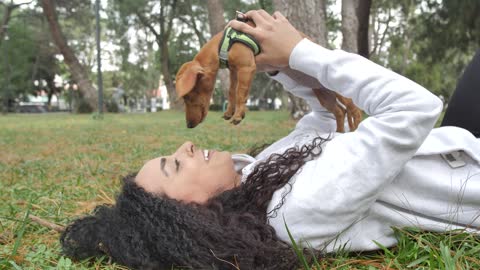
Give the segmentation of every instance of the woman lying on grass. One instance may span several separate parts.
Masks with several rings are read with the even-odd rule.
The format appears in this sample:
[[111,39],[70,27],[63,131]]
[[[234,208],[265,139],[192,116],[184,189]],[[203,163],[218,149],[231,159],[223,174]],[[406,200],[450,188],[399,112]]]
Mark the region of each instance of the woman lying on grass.
[[[452,126],[432,129],[442,109],[441,101],[421,86],[360,56],[337,50],[331,51],[302,38],[278,11],[272,16],[262,11],[249,11],[246,15],[256,23],[256,29],[235,20],[229,24],[234,28],[254,36],[261,45],[262,53],[255,58],[260,71],[281,70],[273,77],[293,93],[307,100],[313,111],[302,119],[288,136],[276,142],[254,157],[201,149],[190,142],[183,143],[174,154],[149,160],[137,174],[127,177],[115,205],[98,207],[94,214],[74,221],[61,236],[62,251],[76,259],[106,255],[121,264],[140,269],[170,269],[174,267],[202,269],[295,269],[299,264],[290,243],[286,225],[300,245],[324,252],[331,252],[342,246],[351,251],[365,251],[379,248],[374,241],[388,247],[395,245],[397,241],[390,226],[413,227],[433,231],[462,229],[476,233],[480,233],[480,141],[471,134],[480,132],[480,120],[467,129]],[[312,88],[325,87],[350,98],[369,115],[353,133],[335,134],[335,118],[319,105]],[[455,115],[455,104],[451,104],[446,120],[454,117],[479,118],[480,91],[460,89],[455,95],[470,95],[462,106],[471,111],[465,115]],[[465,76],[480,66],[480,53],[466,72]],[[476,75],[476,88],[480,84]]]

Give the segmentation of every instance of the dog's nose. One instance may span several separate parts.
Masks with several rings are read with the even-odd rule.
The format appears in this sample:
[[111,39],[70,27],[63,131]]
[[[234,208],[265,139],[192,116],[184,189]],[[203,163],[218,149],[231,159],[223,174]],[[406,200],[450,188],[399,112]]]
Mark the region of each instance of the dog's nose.
[[196,125],[193,121],[187,121],[187,128],[194,128]]

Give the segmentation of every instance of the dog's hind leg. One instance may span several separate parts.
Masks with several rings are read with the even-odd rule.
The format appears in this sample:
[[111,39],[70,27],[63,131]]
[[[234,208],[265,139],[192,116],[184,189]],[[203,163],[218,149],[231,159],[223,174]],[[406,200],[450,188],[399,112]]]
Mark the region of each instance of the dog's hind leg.
[[228,95],[228,102],[226,110],[224,113],[223,118],[226,120],[230,120],[234,114],[235,110],[236,93],[237,79],[237,73],[230,70],[230,83]]
[[335,92],[330,90],[324,89],[312,89],[317,98],[322,106],[332,113],[335,117],[337,126],[336,132],[345,133],[344,124],[346,111],[337,103],[337,97]]
[[235,112],[230,122],[236,125],[242,121],[245,116],[246,110],[246,103],[249,95],[249,91],[256,71],[256,66],[250,67],[243,67],[238,69],[237,74],[236,96],[235,105]]
[[350,131],[352,131],[356,130],[359,124],[362,119],[362,113],[360,109],[353,103],[352,99],[344,97],[338,94],[336,94],[336,96],[339,102],[344,105],[346,109],[346,113]]

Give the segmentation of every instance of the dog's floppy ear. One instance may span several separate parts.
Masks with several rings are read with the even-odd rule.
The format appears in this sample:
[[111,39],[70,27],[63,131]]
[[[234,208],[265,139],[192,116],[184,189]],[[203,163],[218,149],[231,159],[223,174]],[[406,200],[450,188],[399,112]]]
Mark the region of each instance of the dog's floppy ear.
[[198,61],[191,61],[182,65],[177,75],[176,82],[176,89],[177,97],[180,98],[184,96],[190,92],[194,87],[196,83],[199,75],[205,74],[203,68]]

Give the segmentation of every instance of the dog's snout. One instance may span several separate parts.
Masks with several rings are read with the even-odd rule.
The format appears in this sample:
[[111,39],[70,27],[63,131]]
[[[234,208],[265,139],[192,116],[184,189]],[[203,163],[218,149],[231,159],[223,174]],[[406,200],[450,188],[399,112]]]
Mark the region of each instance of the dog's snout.
[[195,122],[191,121],[187,121],[187,128],[194,128],[196,126]]

